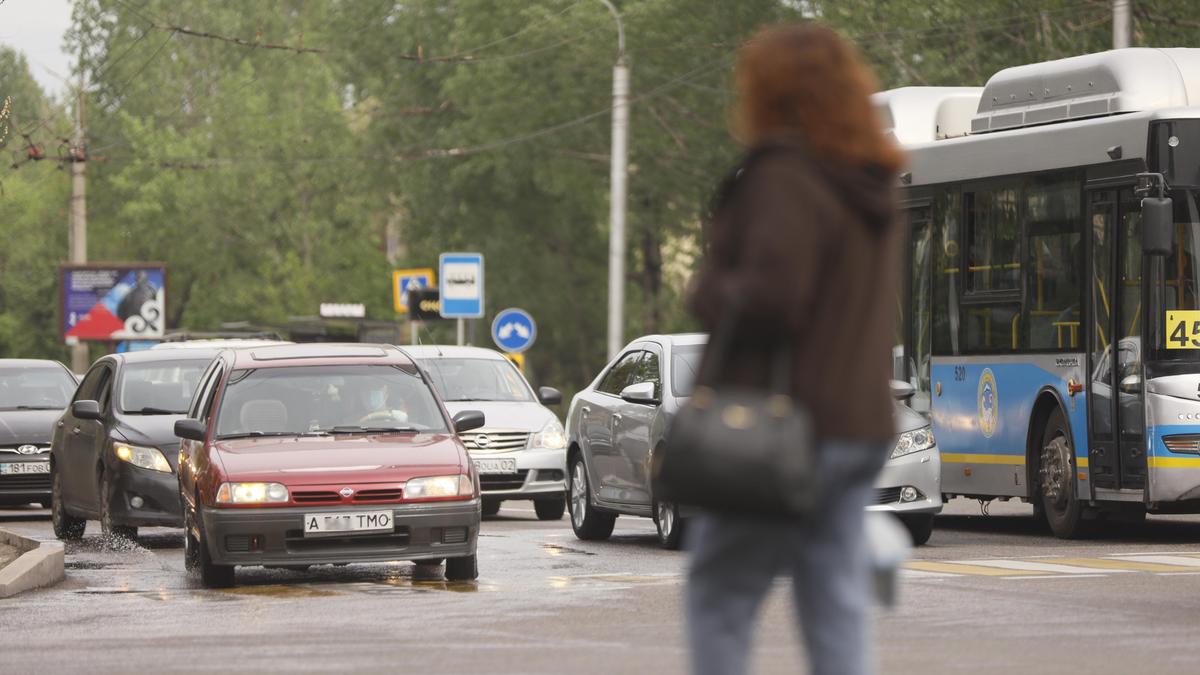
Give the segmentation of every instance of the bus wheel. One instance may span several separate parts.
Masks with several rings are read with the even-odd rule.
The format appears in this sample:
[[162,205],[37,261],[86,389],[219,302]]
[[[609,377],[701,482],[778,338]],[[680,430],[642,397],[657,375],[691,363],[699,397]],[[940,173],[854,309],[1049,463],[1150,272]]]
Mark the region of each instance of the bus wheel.
[[1048,419],[1043,434],[1041,447],[1038,485],[1042,510],[1052,532],[1059,538],[1070,539],[1084,536],[1085,522],[1083,516],[1084,506],[1078,499],[1076,490],[1074,450],[1062,410],[1055,410]]

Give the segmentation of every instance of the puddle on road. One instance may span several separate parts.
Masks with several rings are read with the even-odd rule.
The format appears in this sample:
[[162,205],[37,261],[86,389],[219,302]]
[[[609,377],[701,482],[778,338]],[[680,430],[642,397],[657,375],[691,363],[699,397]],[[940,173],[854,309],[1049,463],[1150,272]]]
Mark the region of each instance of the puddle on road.
[[659,574],[649,575],[621,574],[605,574],[570,576],[551,576],[547,577],[550,587],[559,590],[590,586],[595,587],[609,587],[615,585],[631,586],[638,585],[653,585],[678,584],[683,582],[682,576],[675,574]]
[[542,549],[552,556],[560,556],[564,554],[573,554],[589,556],[594,556],[598,554],[584,550],[556,544],[548,543],[544,543],[540,545]]
[[116,566],[118,563],[107,563],[88,561],[68,561],[64,563],[65,570],[96,570],[107,569]]
[[330,597],[341,594],[334,591],[324,590],[302,585],[293,585],[273,584],[260,586],[237,586],[225,589],[216,589],[215,592],[237,595],[280,598]]

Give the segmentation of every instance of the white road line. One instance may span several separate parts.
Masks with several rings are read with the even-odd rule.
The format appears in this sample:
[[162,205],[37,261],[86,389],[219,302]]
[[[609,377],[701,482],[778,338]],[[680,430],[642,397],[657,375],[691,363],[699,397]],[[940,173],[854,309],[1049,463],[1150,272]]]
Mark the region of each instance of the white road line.
[[956,574],[917,570],[902,568],[901,567],[900,572],[901,577],[910,578],[943,578],[961,576]]
[[[1088,568],[1063,564],[1002,559],[981,559],[979,560],[957,560],[948,562],[1033,572],[1047,572],[1068,575],[1081,575],[1096,576],[1097,574],[1094,568]],[[1112,570],[1113,572],[1122,573],[1130,572],[1128,570]]]
[[1092,578],[1104,577],[1109,576],[1106,574],[1073,574],[1036,575],[1034,576],[1025,575],[1001,577],[1002,579],[1011,580],[1038,579],[1069,579]]
[[1191,568],[1200,569],[1200,558],[1195,558],[1172,555],[1123,554],[1119,556],[1115,555],[1107,557],[1114,559],[1170,565]]

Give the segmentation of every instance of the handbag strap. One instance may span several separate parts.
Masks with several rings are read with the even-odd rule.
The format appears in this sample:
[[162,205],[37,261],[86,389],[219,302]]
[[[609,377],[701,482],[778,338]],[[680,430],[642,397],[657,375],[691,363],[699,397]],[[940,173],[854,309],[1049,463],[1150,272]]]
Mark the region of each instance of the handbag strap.
[[[735,299],[734,303],[727,307],[710,338],[698,377],[699,382],[713,382],[710,377],[712,369],[721,367],[728,363],[732,357],[732,344],[740,312],[740,301]],[[771,394],[790,395],[793,380],[792,365],[793,361],[790,341],[782,338],[775,341],[769,366],[770,370],[768,389]]]

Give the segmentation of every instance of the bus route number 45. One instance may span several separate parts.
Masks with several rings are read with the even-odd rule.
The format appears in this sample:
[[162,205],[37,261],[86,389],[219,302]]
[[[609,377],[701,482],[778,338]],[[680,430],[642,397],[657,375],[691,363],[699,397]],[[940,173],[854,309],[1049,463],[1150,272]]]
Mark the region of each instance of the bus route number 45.
[[1200,349],[1200,311],[1168,311],[1166,315],[1167,349]]

